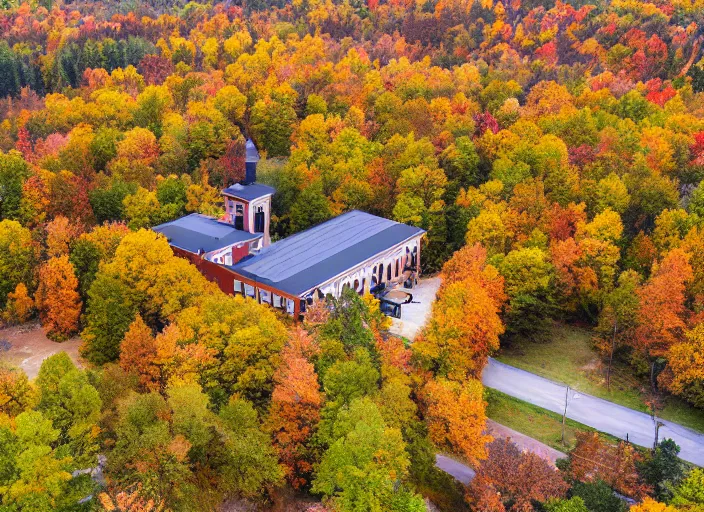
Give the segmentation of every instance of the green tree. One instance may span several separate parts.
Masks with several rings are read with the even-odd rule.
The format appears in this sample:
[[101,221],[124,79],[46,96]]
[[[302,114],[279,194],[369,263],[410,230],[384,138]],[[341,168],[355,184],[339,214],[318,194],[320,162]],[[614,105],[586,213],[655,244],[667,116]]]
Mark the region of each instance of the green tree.
[[545,510],[548,512],[590,512],[586,506],[583,499],[577,495],[569,499],[555,500],[548,501],[545,505]]
[[298,232],[330,219],[333,215],[329,200],[322,192],[322,187],[318,184],[312,184],[307,187],[299,194],[290,211],[290,229],[293,233]]
[[20,212],[20,203],[22,199],[22,188],[23,182],[30,176],[29,167],[19,152],[15,151],[8,153],[4,153],[0,150],[0,220],[5,219],[18,219]]
[[553,294],[554,268],[542,250],[537,248],[525,248],[512,251],[501,261],[498,268],[505,280],[505,291],[509,298],[509,302],[505,317],[507,335],[531,339],[542,337],[549,327],[550,320],[554,313],[555,307]]
[[102,364],[116,360],[119,356],[119,347],[124,336],[135,317],[138,307],[133,290],[125,283],[115,276],[98,273],[88,292],[88,302],[85,318],[85,327],[81,335],[84,342],[81,348],[82,355],[95,364]]
[[0,420],[0,508],[10,511],[39,512],[50,510],[60,512],[77,511],[77,502],[93,490],[89,475],[72,479],[71,471],[76,467],[71,458],[66,455],[61,448],[55,448],[61,433],[52,426],[52,422],[37,411],[26,411],[17,416],[13,424]]
[[689,510],[696,511],[704,508],[704,469],[697,468],[690,471],[686,477],[674,491],[670,504],[684,510]]
[[331,499],[339,510],[347,511],[360,510],[382,510],[412,512],[426,510],[422,498],[411,492],[405,484],[410,464],[401,432],[397,429],[387,427],[376,405],[368,397],[353,401],[349,408],[340,412],[335,422],[333,434],[337,438],[323,456],[313,481],[312,491]]
[[137,192],[137,185],[132,183],[127,183],[118,179],[114,179],[110,184],[108,188],[96,188],[89,193],[89,200],[98,224],[110,221],[119,221],[125,219],[125,210],[124,201],[126,197]]
[[48,358],[43,362],[36,380],[40,393],[38,409],[53,425],[59,432],[58,441],[69,448],[69,452],[76,462],[83,467],[95,466],[98,449],[98,421],[100,417],[101,401],[98,392],[89,382],[85,373],[78,370],[65,352],[61,352]]
[[13,220],[1,220],[0,225],[0,306],[4,308],[7,300],[7,294],[15,290],[18,283],[25,283],[31,291],[34,283],[33,266],[37,259],[37,251],[29,230],[23,227],[17,222]]
[[81,237],[72,244],[69,260],[73,266],[79,282],[79,290],[81,296],[81,300],[85,303],[88,297],[88,293],[97,273],[102,254],[100,249],[96,243],[84,237]]
[[638,464],[638,470],[644,482],[652,488],[656,499],[661,502],[669,502],[672,498],[674,489],[678,486],[684,477],[684,467],[682,462],[678,457],[681,448],[671,439],[665,439],[659,443],[656,449],[645,461]]
[[573,496],[581,498],[589,511],[610,512],[625,512],[628,508],[625,502],[615,495],[614,491],[603,481],[599,481],[586,483],[578,482],[573,486],[571,492]]
[[232,493],[238,493],[248,496],[260,495],[267,486],[279,484],[282,480],[284,472],[282,467],[278,465],[278,458],[272,446],[269,436],[262,431],[258,416],[252,404],[244,400],[233,397],[228,404],[222,408],[219,415],[225,426],[229,431],[226,446],[228,451],[227,463],[223,469],[222,479],[228,491]]

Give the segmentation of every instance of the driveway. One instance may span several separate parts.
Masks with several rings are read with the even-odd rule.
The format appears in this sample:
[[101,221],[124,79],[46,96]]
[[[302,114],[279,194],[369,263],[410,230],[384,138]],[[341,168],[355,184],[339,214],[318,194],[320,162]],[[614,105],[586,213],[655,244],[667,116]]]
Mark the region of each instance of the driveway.
[[398,336],[401,336],[413,341],[422,328],[425,324],[430,315],[432,305],[435,299],[442,280],[439,277],[421,278],[416,286],[413,290],[408,290],[413,296],[413,303],[401,305],[401,319],[392,318],[392,325],[390,332]]
[[[570,390],[567,417],[601,431],[644,447],[652,448],[655,432],[655,426],[651,416],[590,395]],[[490,358],[482,377],[484,385],[514,397],[559,414],[563,414],[567,387],[563,385],[514,367],[499,362]],[[681,447],[680,458],[699,466],[704,466],[704,434],[700,434],[682,426],[656,417],[662,424],[659,433],[659,439],[671,438]]]
[[25,371],[30,379],[35,378],[43,361],[50,356],[62,351],[66,351],[77,366],[82,367],[79,352],[81,341],[78,337],[59,343],[49,340],[43,332],[38,322],[0,329],[0,341],[8,342],[0,347],[0,361],[15,366],[19,367]]

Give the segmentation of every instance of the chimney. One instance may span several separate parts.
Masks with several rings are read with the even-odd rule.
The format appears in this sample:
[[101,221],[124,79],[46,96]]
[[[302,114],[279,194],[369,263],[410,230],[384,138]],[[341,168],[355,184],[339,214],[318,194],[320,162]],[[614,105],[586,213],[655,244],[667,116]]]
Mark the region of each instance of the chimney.
[[247,139],[245,146],[246,153],[245,158],[245,177],[244,184],[251,184],[256,182],[256,169],[257,163],[260,159],[260,157],[256,147],[251,139]]

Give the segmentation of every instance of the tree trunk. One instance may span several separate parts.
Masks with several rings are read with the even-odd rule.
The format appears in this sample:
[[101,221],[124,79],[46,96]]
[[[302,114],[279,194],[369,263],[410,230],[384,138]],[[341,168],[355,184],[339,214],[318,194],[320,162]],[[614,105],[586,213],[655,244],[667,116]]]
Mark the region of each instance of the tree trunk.
[[698,55],[701,43],[701,35],[694,43],[690,57],[684,67],[681,71],[678,76],[682,77],[686,75],[693,64],[697,55]]

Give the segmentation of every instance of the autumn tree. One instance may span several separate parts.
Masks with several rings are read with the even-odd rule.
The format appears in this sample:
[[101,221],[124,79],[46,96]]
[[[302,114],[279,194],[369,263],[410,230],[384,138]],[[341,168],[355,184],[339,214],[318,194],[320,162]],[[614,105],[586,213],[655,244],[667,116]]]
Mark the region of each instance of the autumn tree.
[[0,413],[4,414],[12,418],[27,410],[31,409],[35,406],[38,399],[38,395],[35,386],[31,384],[25,372],[20,369],[7,366],[3,364],[0,367]]
[[677,508],[658,502],[650,497],[646,497],[642,502],[635,505],[630,508],[628,512],[677,512]]
[[10,323],[24,323],[33,315],[35,304],[33,298],[29,296],[27,288],[24,283],[18,283],[14,291],[8,294],[6,308],[2,315],[3,320]]
[[642,482],[636,466],[641,457],[634,447],[624,442],[613,445],[602,440],[596,432],[579,432],[577,436],[577,445],[569,455],[569,476],[574,480],[584,482],[595,482],[601,480],[622,494],[630,496],[644,496],[650,489]]
[[317,350],[305,331],[299,328],[291,332],[291,339],[281,354],[281,363],[274,375],[274,386],[266,429],[272,433],[274,447],[286,471],[287,480],[296,490],[309,484],[315,460],[314,453],[310,442],[319,422],[322,399],[315,370],[309,359]]
[[479,464],[477,475],[468,486],[468,501],[479,510],[502,512],[507,510],[524,511],[533,511],[533,501],[543,502],[564,497],[569,487],[558,472],[546,461],[533,452],[521,452],[519,448],[508,439],[492,441],[488,446],[488,457]]
[[49,258],[64,256],[69,254],[70,245],[81,233],[80,227],[71,223],[65,216],[57,216],[46,226],[47,236],[47,254]]
[[658,380],[668,391],[684,398],[696,407],[704,407],[704,324],[700,323],[689,330],[685,331],[683,339],[670,347],[666,355],[667,359],[667,365],[663,373],[659,375]]
[[544,336],[555,309],[554,294],[554,267],[547,258],[545,253],[540,248],[525,248],[512,251],[501,261],[498,268],[505,281],[505,290],[508,297],[505,318],[507,335],[522,337],[533,338]]
[[640,304],[637,316],[638,327],[636,329],[633,344],[638,353],[650,366],[651,385],[655,387],[655,358],[665,356],[668,349],[679,340],[685,327],[685,293],[686,285],[692,277],[692,268],[689,263],[689,254],[680,249],[673,249],[664,256],[661,262],[654,265],[651,276],[637,292]]
[[503,333],[504,327],[499,316],[499,305],[476,278],[469,278],[464,280],[444,286],[432,308],[431,316],[428,325],[414,345],[414,352],[427,368],[437,375],[460,381],[468,377],[476,378],[480,375],[489,355],[499,348],[499,335]]
[[483,399],[483,388],[478,380],[471,379],[462,383],[443,379],[430,380],[423,389],[421,398],[424,414],[428,427],[431,440],[438,445],[447,447],[461,454],[469,460],[475,462],[485,459],[487,455],[485,444],[492,438],[484,433],[486,417],[485,412],[486,404]]
[[69,338],[78,331],[78,323],[82,305],[78,291],[78,280],[75,275],[73,267],[69,261],[68,256],[53,257],[39,269],[39,286],[36,293],[36,302],[43,328],[48,337],[57,341],[63,341]]

